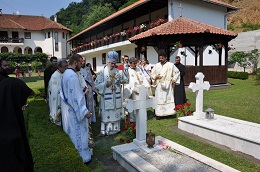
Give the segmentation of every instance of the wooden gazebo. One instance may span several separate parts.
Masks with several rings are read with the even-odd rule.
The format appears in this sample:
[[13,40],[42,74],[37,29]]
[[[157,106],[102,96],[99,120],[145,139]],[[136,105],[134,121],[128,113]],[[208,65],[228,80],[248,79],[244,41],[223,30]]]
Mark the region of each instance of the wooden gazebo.
[[[138,46],[138,50],[141,51],[141,47],[152,46],[156,49],[164,49],[170,54],[171,47],[175,46],[177,42],[181,43],[183,47],[188,47],[194,52],[195,56],[195,66],[186,66],[185,85],[195,81],[195,76],[197,72],[203,72],[205,76],[204,79],[210,82],[210,84],[220,84],[227,83],[227,77],[228,55],[228,42],[233,39],[238,35],[233,32],[193,20],[187,18],[179,17],[161,25],[141,33],[130,38],[129,41],[136,44]],[[203,46],[214,45],[219,52],[219,63],[214,66],[203,66]],[[221,65],[222,45],[225,50],[225,65]],[[199,65],[198,62],[198,56],[199,58]]]

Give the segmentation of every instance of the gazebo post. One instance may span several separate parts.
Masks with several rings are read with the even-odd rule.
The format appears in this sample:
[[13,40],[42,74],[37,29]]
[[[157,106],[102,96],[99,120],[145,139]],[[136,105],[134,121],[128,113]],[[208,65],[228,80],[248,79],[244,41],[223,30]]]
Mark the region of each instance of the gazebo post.
[[219,66],[221,66],[222,62],[222,46],[221,48],[219,47],[218,46],[219,59]]
[[203,74],[203,45],[200,45],[199,48],[199,54],[200,58],[199,67],[199,72],[202,72]]

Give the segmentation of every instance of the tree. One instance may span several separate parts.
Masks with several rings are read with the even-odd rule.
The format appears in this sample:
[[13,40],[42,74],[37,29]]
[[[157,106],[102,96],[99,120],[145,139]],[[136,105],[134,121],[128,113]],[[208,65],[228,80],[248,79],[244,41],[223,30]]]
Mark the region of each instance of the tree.
[[115,12],[116,11],[112,8],[111,4],[103,4],[105,5],[98,4],[100,5],[96,5],[92,6],[91,11],[91,12],[86,15],[83,16],[83,17],[84,25],[83,23],[84,28],[86,28],[92,25],[108,16]]
[[229,62],[232,64],[234,63],[238,63],[239,66],[244,68],[244,73],[245,71],[245,69],[246,67],[251,65],[251,64],[248,57],[248,53],[242,51],[239,51],[232,53],[230,56]]
[[253,66],[253,72],[256,72],[256,70],[258,67],[259,58],[259,54],[258,49],[256,49],[252,50],[249,54],[248,52],[248,55],[249,60]]

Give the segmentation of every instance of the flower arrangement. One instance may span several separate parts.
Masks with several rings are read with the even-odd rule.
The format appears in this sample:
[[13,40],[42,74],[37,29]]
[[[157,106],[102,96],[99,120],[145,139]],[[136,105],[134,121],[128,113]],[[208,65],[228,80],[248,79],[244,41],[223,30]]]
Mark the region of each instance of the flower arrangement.
[[145,30],[146,28],[146,24],[141,24],[140,27],[141,30]]
[[168,145],[162,141],[160,140],[158,140],[158,144],[161,148],[166,149],[171,149],[171,147],[172,146]]
[[176,111],[176,115],[179,117],[192,115],[193,111],[191,107],[191,104],[188,102],[187,102],[183,104],[179,104],[173,109]]
[[124,135],[121,139],[120,137],[120,142],[123,143],[125,142],[128,143],[132,142],[133,140],[136,136],[136,124],[134,123],[130,123],[130,122],[128,119],[125,123],[125,127],[123,129],[123,135]]
[[124,29],[121,33],[121,36],[126,36],[126,31]]

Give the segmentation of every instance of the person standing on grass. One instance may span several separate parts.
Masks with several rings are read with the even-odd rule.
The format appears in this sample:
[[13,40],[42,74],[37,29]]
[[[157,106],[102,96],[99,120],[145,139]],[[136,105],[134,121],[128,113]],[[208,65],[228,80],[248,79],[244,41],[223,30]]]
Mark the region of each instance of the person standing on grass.
[[118,53],[114,51],[109,51],[108,54],[108,65],[106,66],[99,72],[95,81],[95,85],[97,89],[99,94],[101,95],[100,100],[100,104],[99,108],[101,116],[101,131],[100,135],[103,136],[108,135],[112,135],[117,133],[120,132],[120,122],[122,114],[122,107],[121,88],[120,84],[127,83],[129,82],[129,76],[128,71],[127,69],[120,71],[116,67],[115,68],[118,57]]
[[26,129],[25,121],[23,113],[24,107],[27,103],[27,98],[34,93],[22,80],[15,78],[6,78],[1,81],[0,88],[0,150],[0,172],[34,172],[34,165],[32,156],[27,136]]
[[[90,63],[87,63],[86,66],[87,67],[89,68],[92,75],[92,76],[94,82],[97,76],[95,72],[94,72]],[[97,95],[98,95],[96,91],[93,96],[94,98],[95,103],[95,107],[98,107],[99,105],[98,98],[97,100]]]
[[4,59],[0,59],[0,81],[4,79],[10,77],[8,75],[10,72],[9,68],[8,61]]
[[180,73],[177,67],[172,63],[167,61],[167,56],[165,51],[161,50],[158,52],[160,62],[156,64],[155,65],[151,71],[151,76],[156,87],[155,93],[155,97],[157,101],[157,106],[155,110],[156,119],[160,119],[160,117],[165,116],[171,116],[175,114],[175,109],[174,111],[175,106],[174,99],[174,92],[173,94],[174,89],[174,85],[180,83]]
[[49,102],[49,106],[50,114],[49,112],[51,122],[55,123],[55,124],[60,126],[61,124],[61,106],[60,89],[61,85],[60,84],[62,75],[66,69],[68,65],[67,61],[65,60],[59,60],[57,64],[58,68],[52,75],[50,81],[49,80],[48,92]]
[[96,122],[95,107],[95,103],[93,94],[96,94],[97,91],[95,87],[94,82],[90,68],[86,66],[86,58],[84,57],[82,57],[82,65],[80,71],[80,73],[83,77],[85,82],[86,82],[88,89],[87,93],[86,94],[86,99],[87,107],[92,113],[92,115],[90,121],[91,122],[95,123]]
[[83,161],[86,164],[91,161],[91,157],[93,154],[89,147],[89,126],[88,119],[92,116],[92,112],[87,109],[86,104],[85,95],[82,89],[78,74],[76,72],[80,71],[82,60],[81,56],[77,54],[73,54],[69,59],[69,66],[65,71],[62,76],[61,83],[61,103],[62,123],[63,129],[67,134],[77,150]]
[[[46,99],[48,99],[47,94],[48,96],[47,92],[48,88],[48,84],[52,74],[57,70],[57,57],[54,56],[50,58],[51,65],[47,67],[44,71],[44,83],[45,91]],[[38,71],[38,75],[40,78],[39,73],[39,69]]]
[[175,66],[179,69],[180,73],[180,83],[179,85],[175,85],[174,90],[174,97],[175,105],[177,106],[179,104],[183,104],[187,102],[184,83],[184,78],[186,71],[186,67],[182,64],[179,62],[181,61],[180,56],[176,56],[175,59]]
[[[151,87],[148,81],[147,81],[143,72],[137,65],[138,61],[135,57],[131,57],[129,60],[129,62],[130,66],[128,70],[129,72],[129,83],[124,86],[124,97],[129,99],[130,98],[134,98],[134,96],[133,92],[134,88],[138,85],[144,85],[146,89],[147,93],[147,97],[152,95]],[[130,122],[135,122],[136,110],[135,110],[131,113],[129,113],[129,118]]]

